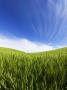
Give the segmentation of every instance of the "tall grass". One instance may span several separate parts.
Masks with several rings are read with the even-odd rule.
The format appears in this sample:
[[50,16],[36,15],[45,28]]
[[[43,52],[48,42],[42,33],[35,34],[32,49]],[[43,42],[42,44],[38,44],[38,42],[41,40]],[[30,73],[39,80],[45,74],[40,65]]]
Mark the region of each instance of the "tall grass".
[[4,50],[0,50],[0,90],[67,90],[67,49],[63,49],[55,51],[43,53],[33,54],[27,54],[15,51],[9,50],[2,49]]

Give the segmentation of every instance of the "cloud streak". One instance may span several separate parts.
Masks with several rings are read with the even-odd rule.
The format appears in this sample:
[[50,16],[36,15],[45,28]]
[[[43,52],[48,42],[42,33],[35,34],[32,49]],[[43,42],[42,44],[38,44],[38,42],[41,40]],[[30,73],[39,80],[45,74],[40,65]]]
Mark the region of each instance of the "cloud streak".
[[55,14],[62,18],[67,18],[67,0],[48,0],[49,8],[52,7],[50,8],[54,8],[55,12]]
[[[58,35],[59,33],[62,34],[62,32],[66,30],[66,29],[61,30],[63,29],[60,28],[65,28],[64,22],[65,23],[67,24],[67,0],[48,0],[48,7],[51,13],[53,12],[55,16],[54,19],[54,27],[52,27],[53,31],[52,36],[51,34],[50,40],[51,40],[55,39]],[[59,38],[58,37],[58,39],[59,39]]]
[[0,37],[0,47],[3,47],[10,48],[22,51],[26,52],[30,52],[28,53],[33,52],[38,52],[51,50],[54,49],[52,48],[54,47],[49,45],[36,42],[33,42],[26,39],[17,39],[13,40],[15,39],[11,39],[4,37]]

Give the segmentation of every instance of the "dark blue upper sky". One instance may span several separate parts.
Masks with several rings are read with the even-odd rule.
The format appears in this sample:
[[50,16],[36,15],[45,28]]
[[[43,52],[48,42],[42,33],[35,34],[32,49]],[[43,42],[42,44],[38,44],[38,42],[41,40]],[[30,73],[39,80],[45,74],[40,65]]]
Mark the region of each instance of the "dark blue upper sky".
[[21,38],[26,38],[30,40],[35,41],[46,43],[49,43],[57,45],[63,44],[63,43],[67,45],[67,39],[66,41],[67,35],[67,4],[66,0],[0,0],[0,34],[3,34],[8,36],[9,37],[16,36],[14,37]]

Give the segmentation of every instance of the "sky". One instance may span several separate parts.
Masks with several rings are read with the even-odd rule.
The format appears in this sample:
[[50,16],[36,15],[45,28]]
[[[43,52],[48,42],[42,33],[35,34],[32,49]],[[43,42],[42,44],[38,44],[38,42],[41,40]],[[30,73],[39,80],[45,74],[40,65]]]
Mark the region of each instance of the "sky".
[[51,50],[57,48],[62,47],[66,47],[67,45],[67,0],[0,0],[0,47],[5,47],[12,48],[23,51],[28,52],[35,52]]

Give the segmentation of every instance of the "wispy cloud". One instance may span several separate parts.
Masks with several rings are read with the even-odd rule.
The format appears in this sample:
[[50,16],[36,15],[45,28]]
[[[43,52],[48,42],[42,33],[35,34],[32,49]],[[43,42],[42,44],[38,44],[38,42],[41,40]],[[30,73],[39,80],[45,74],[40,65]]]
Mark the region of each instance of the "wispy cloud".
[[0,47],[12,48],[18,50],[26,52],[30,52],[28,53],[33,52],[38,52],[52,50],[53,48],[54,47],[47,44],[44,44],[36,42],[28,41],[30,40],[25,39],[21,38],[23,39],[17,39],[13,40],[15,39],[10,39],[2,36],[1,38],[0,36]]
[[55,11],[56,15],[60,16],[62,18],[67,18],[67,0],[48,0],[49,9],[51,7],[55,9]]

